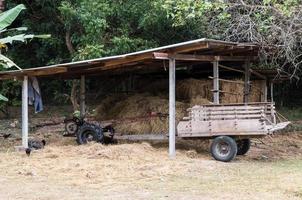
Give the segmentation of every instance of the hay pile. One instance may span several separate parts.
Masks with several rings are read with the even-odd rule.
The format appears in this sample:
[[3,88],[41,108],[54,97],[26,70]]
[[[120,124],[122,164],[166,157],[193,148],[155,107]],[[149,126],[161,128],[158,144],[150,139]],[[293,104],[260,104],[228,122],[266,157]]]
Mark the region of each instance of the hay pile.
[[[166,117],[160,119],[159,117],[149,117],[151,112],[168,113],[169,104],[167,99],[145,93],[141,94],[136,94],[128,96],[124,95],[122,99],[120,97],[110,96],[103,100],[103,101],[96,109],[96,119],[100,121],[113,119],[117,121],[115,128],[117,132],[122,133],[133,134],[156,133],[167,133],[168,129],[168,118]],[[179,120],[186,114],[186,109],[190,106],[187,104],[182,102],[176,101],[176,119]]]
[[254,80],[256,81],[252,81],[252,85],[249,96],[249,101],[252,102],[261,102],[261,98],[262,94],[261,89],[263,85],[264,84],[266,83],[260,80]]
[[[103,99],[97,107],[95,114],[96,120],[100,121],[109,120],[116,120],[115,128],[118,133],[134,134],[155,133],[168,133],[168,118],[166,117],[161,118],[157,117],[147,117],[152,113],[160,113],[167,114],[169,109],[168,94],[166,88],[167,82],[163,80],[157,82],[153,82],[149,85],[144,85],[145,90],[142,94],[143,89],[137,91],[141,93],[135,93],[130,95],[122,94],[118,94],[110,95]],[[178,121],[182,118],[187,115],[186,109],[195,105],[210,104],[213,98],[212,89],[212,80],[185,79],[177,82],[176,89],[176,120]],[[239,103],[243,102],[243,91],[244,85],[240,83],[219,82],[221,90],[226,92],[221,93],[221,103]],[[259,91],[257,88],[251,90],[250,101],[259,101]]]
[[195,79],[189,78],[191,79],[180,80],[182,81],[177,82],[176,89],[176,94],[178,99],[192,101],[193,99],[193,102],[198,102],[197,99],[198,98],[207,99],[210,101],[212,100],[213,96],[212,91],[211,93],[213,82],[210,80],[201,80]]
[[221,103],[241,103],[243,102],[244,90],[244,84],[243,84],[239,82],[243,80],[236,79],[232,81],[238,81],[238,83],[226,82],[220,82],[220,87],[223,92],[221,94],[221,98],[220,96]]
[[[244,95],[244,84],[240,83],[221,82],[220,85],[222,91],[224,91],[221,94],[221,103],[243,103]],[[254,80],[253,82],[252,80],[249,96],[249,102],[261,102],[261,93],[262,81]],[[237,81],[241,81],[243,80],[237,79],[234,80]]]

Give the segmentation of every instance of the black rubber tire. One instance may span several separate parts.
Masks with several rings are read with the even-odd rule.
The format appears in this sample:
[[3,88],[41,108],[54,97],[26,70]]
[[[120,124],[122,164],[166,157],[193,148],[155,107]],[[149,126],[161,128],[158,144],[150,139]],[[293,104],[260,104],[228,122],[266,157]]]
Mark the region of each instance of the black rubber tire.
[[244,155],[249,151],[251,144],[251,143],[250,139],[241,139],[236,141],[237,145],[237,155]]
[[211,145],[211,153],[214,159],[218,160],[219,161],[228,162],[234,159],[237,154],[237,146],[236,141],[232,138],[228,136],[217,136],[213,141]]
[[67,135],[75,135],[77,132],[79,127],[78,126],[76,122],[72,119],[68,120],[66,120],[65,123],[65,130],[67,133]]
[[91,141],[102,143],[104,142],[104,135],[102,131],[102,128],[94,124],[86,123],[84,123],[79,129],[76,135],[77,135],[77,139],[76,140],[79,145],[85,144]]

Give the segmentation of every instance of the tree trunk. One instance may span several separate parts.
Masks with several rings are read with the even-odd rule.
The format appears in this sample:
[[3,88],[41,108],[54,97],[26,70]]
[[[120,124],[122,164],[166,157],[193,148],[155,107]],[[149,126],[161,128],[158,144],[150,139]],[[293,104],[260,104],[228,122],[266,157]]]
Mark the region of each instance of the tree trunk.
[[4,11],[5,9],[5,0],[0,0],[0,11]]
[[[71,90],[70,99],[73,106],[73,109],[74,111],[79,110],[78,95],[78,91],[77,89],[79,85],[77,80],[73,80],[72,82],[72,86]],[[67,48],[71,57],[75,52],[75,50],[72,44],[71,40],[71,36],[70,29],[69,29],[67,30],[66,31],[65,40]]]
[[78,82],[77,80],[73,80],[72,83],[72,87],[70,97],[71,103],[72,101],[73,109],[74,111],[79,110],[79,105],[77,97],[78,95],[78,89],[77,91],[78,86]]

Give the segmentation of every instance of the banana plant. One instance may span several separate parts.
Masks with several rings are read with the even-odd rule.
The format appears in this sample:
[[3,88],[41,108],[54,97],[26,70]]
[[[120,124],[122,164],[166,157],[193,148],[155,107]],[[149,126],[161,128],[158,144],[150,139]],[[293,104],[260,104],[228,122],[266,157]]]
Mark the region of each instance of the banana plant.
[[[34,38],[48,38],[51,36],[49,35],[41,35],[27,34],[23,31],[27,31],[27,27],[9,28],[8,28],[20,14],[22,10],[25,10],[26,8],[23,4],[19,4],[13,8],[4,12],[0,13],[0,36],[3,34],[4,33],[9,34],[9,32],[19,32],[19,34],[11,36],[7,36],[2,38],[0,37],[0,70],[1,68],[5,68],[6,69],[15,67],[19,70],[23,70],[21,68],[10,59],[2,54],[1,51],[3,49],[7,50],[8,48],[7,44],[13,44],[13,42],[28,42],[26,41],[31,40]],[[8,101],[8,99],[4,96],[0,94],[0,101]]]

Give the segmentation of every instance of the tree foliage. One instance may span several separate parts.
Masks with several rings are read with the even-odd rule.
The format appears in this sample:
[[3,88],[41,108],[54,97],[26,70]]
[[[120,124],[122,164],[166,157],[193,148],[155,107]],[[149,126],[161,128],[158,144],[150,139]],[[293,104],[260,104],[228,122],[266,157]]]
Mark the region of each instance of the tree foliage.
[[291,74],[292,77],[297,77],[301,75],[302,53],[301,45],[302,23],[302,13],[301,0],[266,0],[262,1],[256,0],[250,0],[246,1],[238,0],[216,1],[196,0],[181,0],[175,1],[165,0],[162,5],[167,12],[169,18],[173,19],[175,26],[183,26],[187,24],[202,23],[206,31],[206,37],[211,37],[228,41],[241,42],[249,42],[258,44],[262,49],[261,53],[262,57],[262,65],[268,67],[268,65],[281,71]]

